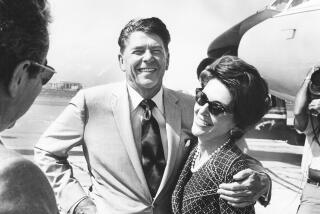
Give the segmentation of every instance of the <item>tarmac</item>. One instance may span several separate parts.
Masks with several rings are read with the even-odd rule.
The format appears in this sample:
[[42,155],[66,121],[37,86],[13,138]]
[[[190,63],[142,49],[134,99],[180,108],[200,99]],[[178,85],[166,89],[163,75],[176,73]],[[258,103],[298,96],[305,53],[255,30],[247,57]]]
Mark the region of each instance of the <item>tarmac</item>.
[[262,162],[272,180],[272,195],[270,203],[266,208],[257,203],[255,207],[257,214],[268,214],[272,213],[277,214],[295,214],[298,207],[303,184],[302,181],[302,174],[300,169],[300,165],[302,154],[302,146],[298,146],[290,145],[285,141],[258,139],[248,139],[248,147],[256,153],[255,157]]

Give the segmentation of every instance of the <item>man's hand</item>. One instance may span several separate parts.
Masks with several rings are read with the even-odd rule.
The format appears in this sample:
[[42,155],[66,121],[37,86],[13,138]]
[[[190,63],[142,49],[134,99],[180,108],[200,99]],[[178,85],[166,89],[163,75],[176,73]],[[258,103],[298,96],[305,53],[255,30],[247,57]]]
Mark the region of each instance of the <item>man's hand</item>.
[[73,213],[76,214],[96,214],[97,212],[96,206],[95,205],[90,198],[85,198],[87,199],[82,200],[75,208]]
[[270,186],[270,180],[268,176],[264,173],[260,173],[255,171],[251,169],[246,169],[239,172],[233,176],[235,182],[231,183],[224,183],[220,185],[217,192],[221,198],[227,200],[230,205],[236,207],[244,207],[255,203],[263,194],[267,192]]

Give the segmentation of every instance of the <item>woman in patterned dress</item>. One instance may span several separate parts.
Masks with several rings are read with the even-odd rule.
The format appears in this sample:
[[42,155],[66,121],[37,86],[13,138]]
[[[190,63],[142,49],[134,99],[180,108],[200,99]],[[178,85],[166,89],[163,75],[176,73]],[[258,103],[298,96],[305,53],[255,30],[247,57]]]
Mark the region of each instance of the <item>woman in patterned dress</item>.
[[224,200],[219,198],[217,191],[221,183],[231,183],[233,175],[242,170],[248,168],[248,157],[238,148],[237,143],[245,132],[259,121],[267,111],[269,105],[268,88],[266,83],[255,68],[237,57],[231,56],[223,56],[208,66],[201,72],[200,77],[202,88],[196,90],[196,103],[194,109],[194,120],[192,128],[192,132],[197,138],[197,142],[188,159],[181,173],[172,197],[172,207],[175,214],[219,213],[226,214],[250,214],[255,213],[253,205],[242,208],[236,208],[231,206]]

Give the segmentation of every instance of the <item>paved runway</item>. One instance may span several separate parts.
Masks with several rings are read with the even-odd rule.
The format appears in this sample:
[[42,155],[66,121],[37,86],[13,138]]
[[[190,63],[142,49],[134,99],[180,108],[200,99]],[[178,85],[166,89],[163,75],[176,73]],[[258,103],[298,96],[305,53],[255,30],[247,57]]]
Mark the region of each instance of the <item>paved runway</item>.
[[256,139],[248,139],[249,148],[253,150],[256,154],[256,158],[260,160],[267,169],[273,181],[271,204],[265,208],[257,204],[256,209],[256,214],[268,214],[272,213],[277,214],[279,213],[284,214],[295,214],[298,206],[301,192],[302,182],[302,175],[300,169],[300,165],[302,150],[302,146],[292,146],[283,141]]

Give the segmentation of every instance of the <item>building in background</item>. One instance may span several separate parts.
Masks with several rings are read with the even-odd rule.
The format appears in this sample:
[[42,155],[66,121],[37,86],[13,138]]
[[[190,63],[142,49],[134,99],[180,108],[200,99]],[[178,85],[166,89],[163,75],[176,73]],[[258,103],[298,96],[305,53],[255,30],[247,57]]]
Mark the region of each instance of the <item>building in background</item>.
[[83,88],[83,85],[81,83],[66,81],[62,81],[60,82],[51,82],[45,85],[44,88],[47,89],[63,90],[78,91]]
[[51,82],[45,85],[42,89],[40,96],[45,97],[58,97],[62,98],[64,97],[69,99],[70,98],[74,96],[79,90],[83,88],[83,84],[75,82],[65,81],[61,81],[59,82]]

